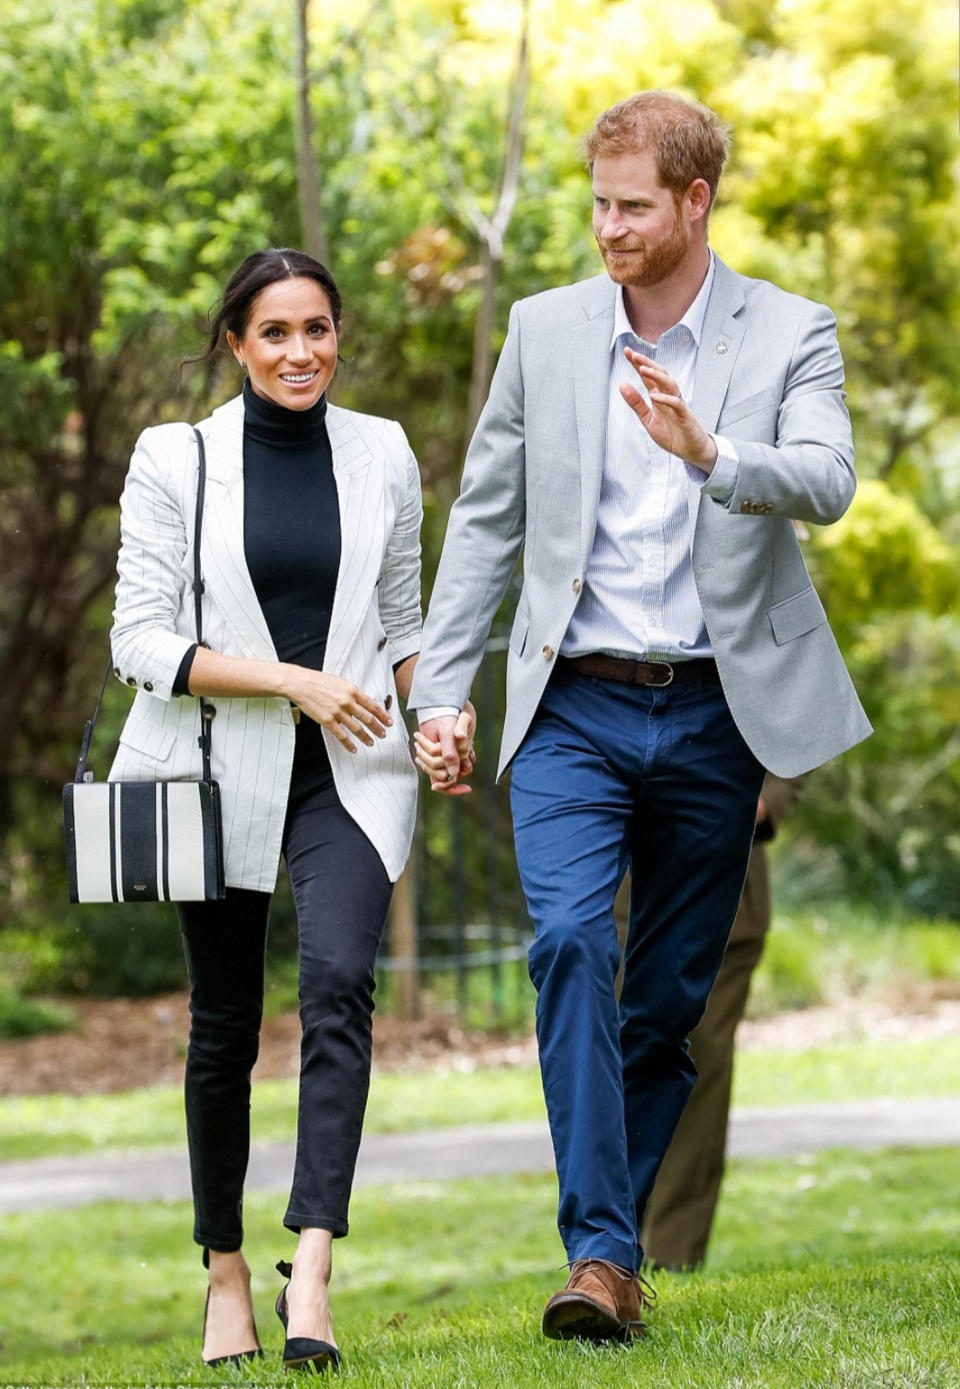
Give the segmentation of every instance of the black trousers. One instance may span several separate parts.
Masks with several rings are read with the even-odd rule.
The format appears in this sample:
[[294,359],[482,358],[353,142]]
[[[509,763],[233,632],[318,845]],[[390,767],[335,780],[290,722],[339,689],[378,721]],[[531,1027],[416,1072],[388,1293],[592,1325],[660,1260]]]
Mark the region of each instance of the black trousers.
[[[329,786],[291,800],[282,843],[296,906],[299,942],[299,990],[302,1031],[297,1147],[292,1187],[284,1223],[287,1228],[320,1227],[345,1236],[349,1201],[369,1083],[375,961],[392,889],[378,854]],[[178,904],[191,990],[191,1028],[185,1075],[186,1118],[195,1216],[195,1242],[215,1251],[235,1251],[243,1244],[242,1198],[249,1153],[250,1074],[257,1058],[264,989],[264,962],[270,894],[233,888],[222,901]]]

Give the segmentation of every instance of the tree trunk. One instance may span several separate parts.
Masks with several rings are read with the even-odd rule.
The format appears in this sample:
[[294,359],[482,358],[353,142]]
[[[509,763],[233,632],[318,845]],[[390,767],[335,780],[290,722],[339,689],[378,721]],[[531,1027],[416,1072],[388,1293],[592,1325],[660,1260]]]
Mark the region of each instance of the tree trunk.
[[309,21],[309,0],[297,0],[298,117],[297,161],[298,175],[298,192],[302,239],[302,248],[310,255],[327,265],[328,249],[324,224],[318,166],[314,145],[313,124],[310,102],[311,91]]
[[501,184],[494,213],[489,220],[482,219],[477,227],[480,239],[481,295],[475,325],[472,369],[465,426],[465,447],[469,444],[488,392],[493,369],[492,331],[494,319],[496,290],[503,258],[504,241],[513,213],[517,197],[523,148],[523,126],[530,71],[529,40],[529,22],[530,0],[522,0],[521,27],[511,91]]
[[390,955],[394,963],[393,977],[396,988],[395,1013],[399,1018],[409,1020],[418,1018],[420,1010],[417,916],[418,912],[418,897],[416,883],[415,852],[412,852],[405,871],[395,885],[390,909],[389,924]]
[[487,396],[492,375],[493,363],[492,335],[494,319],[496,289],[501,263],[500,258],[493,255],[488,240],[483,239],[480,248],[480,262],[482,273],[480,281],[480,299],[475,324],[471,378],[465,422],[464,448],[469,444]]

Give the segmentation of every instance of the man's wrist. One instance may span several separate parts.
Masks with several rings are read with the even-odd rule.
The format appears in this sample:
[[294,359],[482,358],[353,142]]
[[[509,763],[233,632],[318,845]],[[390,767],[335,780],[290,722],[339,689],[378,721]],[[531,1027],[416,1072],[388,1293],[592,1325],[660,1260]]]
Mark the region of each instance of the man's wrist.
[[457,706],[437,706],[414,710],[420,726],[435,719],[445,717],[457,718],[461,711]]
[[719,455],[719,451],[716,439],[713,434],[706,434],[704,442],[704,456],[695,460],[689,460],[709,475],[716,463]]

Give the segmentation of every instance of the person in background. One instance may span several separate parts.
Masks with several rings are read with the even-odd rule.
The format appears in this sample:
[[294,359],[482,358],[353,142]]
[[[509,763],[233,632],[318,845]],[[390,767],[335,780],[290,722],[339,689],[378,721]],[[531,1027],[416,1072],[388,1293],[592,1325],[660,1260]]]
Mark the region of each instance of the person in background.
[[201,1354],[206,1365],[240,1362],[260,1355],[243,1244],[243,1189],[249,1150],[250,1075],[258,1052],[268,914],[281,856],[286,860],[298,918],[302,1042],[296,1158],[284,1225],[299,1238],[275,1307],[285,1329],[284,1365],[322,1370],[340,1365],[328,1295],[333,1239],[347,1234],[349,1201],[369,1082],[375,958],[394,882],[404,868],[413,832],[418,783],[395,699],[407,696],[420,642],[420,488],[417,464],[399,424],[329,405],[326,393],[336,371],[342,312],[338,287],[326,267],[297,250],[273,249],[249,255],[229,281],[214,321],[205,358],[224,340],[246,374],[243,390],[200,424],[207,460],[201,553],[204,645],[193,642],[192,551],[199,454],[191,427],[177,422],[147,429],[136,444],[121,503],[121,541],[112,643],[116,676],[137,691],[110,775],[112,780],[157,780],[200,775],[196,694],[214,706],[212,772],[222,791],[226,898],[178,905],[190,984],[191,1027],[185,1077],[186,1118],[195,1214],[194,1235],[209,1271]]
[[[805,778],[784,779],[767,773],[759,799],[755,834],[741,900],[720,968],[701,1021],[689,1037],[690,1052],[698,1077],[656,1178],[645,1213],[641,1236],[646,1258],[652,1267],[674,1270],[697,1267],[704,1260],[723,1177],[733,1074],[735,1033],[746,1006],[752,974],[760,960],[771,919],[770,879],[766,845],[773,839],[783,819],[800,794]],[[628,880],[617,896],[618,929],[625,935],[629,906]]]

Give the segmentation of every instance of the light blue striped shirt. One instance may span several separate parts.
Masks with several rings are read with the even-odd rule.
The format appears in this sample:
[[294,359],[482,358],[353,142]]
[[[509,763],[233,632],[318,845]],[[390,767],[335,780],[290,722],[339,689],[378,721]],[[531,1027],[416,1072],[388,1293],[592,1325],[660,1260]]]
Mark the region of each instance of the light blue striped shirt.
[[640,388],[640,379],[623,354],[626,345],[653,359],[668,371],[686,400],[692,395],[698,348],[715,271],[713,254],[702,288],[680,321],[660,336],[656,346],[638,338],[631,327],[620,290],[616,300],[603,471],[596,531],[579,601],[560,648],[565,657],[597,652],[656,659],[694,659],[712,655],[692,567],[691,487],[724,502],[734,491],[738,467],[736,451],[730,441],[715,435],[719,456],[710,476],[657,446],[620,394],[619,385],[628,382]]

